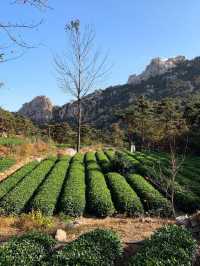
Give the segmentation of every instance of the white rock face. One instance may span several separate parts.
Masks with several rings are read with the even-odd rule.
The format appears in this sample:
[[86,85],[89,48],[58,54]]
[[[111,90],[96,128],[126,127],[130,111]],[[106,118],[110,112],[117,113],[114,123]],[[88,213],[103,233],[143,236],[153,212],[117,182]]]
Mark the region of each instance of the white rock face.
[[177,64],[187,59],[183,56],[178,56],[176,57],[167,59],[163,59],[159,57],[157,58],[152,59],[150,63],[143,72],[139,75],[134,74],[130,76],[129,75],[128,83],[133,85],[138,84],[152,77],[163,74],[168,71],[168,70],[173,68],[176,67]]

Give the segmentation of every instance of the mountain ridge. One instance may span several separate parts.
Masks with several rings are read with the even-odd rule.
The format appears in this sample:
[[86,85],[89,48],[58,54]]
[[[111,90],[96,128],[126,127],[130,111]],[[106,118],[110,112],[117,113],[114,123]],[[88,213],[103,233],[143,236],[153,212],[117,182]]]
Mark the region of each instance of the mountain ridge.
[[[151,75],[146,79],[141,79],[140,82],[135,84],[129,83],[123,85],[111,86],[103,90],[98,90],[84,97],[82,106],[84,115],[84,122],[93,124],[97,127],[100,128],[113,122],[115,119],[113,114],[115,110],[119,109],[123,110],[135,102],[138,96],[143,95],[152,100],[159,100],[168,97],[178,97],[183,98],[188,97],[191,93],[200,92],[200,57],[189,60],[182,56],[174,57],[177,61],[176,66],[170,67],[160,74],[156,75]],[[36,101],[32,100],[30,103],[26,103],[19,111],[20,114],[30,118],[33,121],[37,123],[60,122],[66,122],[73,123],[74,119],[74,114],[76,111],[76,102],[67,103],[62,106],[53,106],[50,100],[44,96],[39,96],[40,101]],[[173,59],[168,59],[168,63]],[[35,108],[31,107],[35,104]],[[146,68],[149,69],[149,64]]]

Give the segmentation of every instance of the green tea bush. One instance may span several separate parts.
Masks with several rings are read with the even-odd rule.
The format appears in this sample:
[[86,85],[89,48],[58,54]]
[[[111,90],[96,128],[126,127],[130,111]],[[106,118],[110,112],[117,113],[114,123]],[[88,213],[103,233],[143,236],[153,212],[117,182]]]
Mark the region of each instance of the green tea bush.
[[33,194],[39,186],[54,165],[55,161],[54,159],[50,159],[42,161],[30,174],[29,174],[13,189],[3,197],[1,201],[0,202],[0,206],[4,211],[5,213],[10,214],[8,213],[18,214],[23,211],[28,201],[29,201]]
[[32,161],[18,170],[1,182],[0,183],[0,198],[1,198],[7,194],[5,193],[7,193],[20,181],[35,168],[38,164],[38,162],[34,161]]
[[0,172],[2,172],[6,170],[11,167],[11,166],[15,164],[16,161],[14,159],[3,157],[2,159],[0,156]]
[[30,233],[23,235],[19,237],[15,237],[10,240],[5,244],[1,246],[0,247],[0,265],[7,266],[26,266],[39,265],[43,265],[42,261],[47,259],[49,256],[51,250],[56,243],[54,239],[51,237],[45,234],[37,232],[30,232]]
[[143,207],[141,202],[140,199],[135,192],[126,181],[124,177],[117,173],[108,173],[106,176],[107,182],[110,189],[111,190],[112,198],[114,202],[116,208],[120,213],[124,213],[131,216],[133,215],[137,216],[139,214],[143,213]]
[[104,216],[108,216],[113,214],[115,210],[114,206],[112,202],[111,195],[106,183],[104,176],[100,169],[99,165],[97,163],[95,157],[95,153],[93,157],[91,153],[88,154],[87,152],[85,159],[87,172],[87,176],[86,180],[87,184],[87,208],[88,210],[91,214],[104,217]]
[[111,149],[108,149],[104,150],[104,151],[106,155],[109,159],[111,162],[113,160],[115,155],[115,151]]
[[62,186],[66,176],[67,171],[69,164],[69,157],[67,158],[57,162],[49,175],[42,185],[38,189],[37,193],[31,201],[29,206],[30,210],[40,210],[43,214],[48,215],[53,215],[59,196],[61,192]]
[[191,233],[185,229],[182,228],[175,225],[171,225],[166,227],[159,229],[154,235],[149,238],[151,239],[146,240],[144,246],[138,252],[135,256],[131,257],[128,265],[131,266],[192,266],[193,257],[197,247],[197,243],[192,237]]
[[138,165],[139,165],[139,161],[127,155],[125,152],[117,151],[112,161],[113,165],[113,169],[117,172],[122,173],[120,174],[125,175],[129,173],[135,173]]
[[[194,193],[186,187],[185,186],[181,186],[178,182],[175,181],[174,189],[175,193],[174,195],[175,205],[181,210],[185,212],[192,213],[200,209],[200,198]],[[170,190],[171,185],[170,184],[170,180],[168,177],[169,173],[169,169],[166,169],[164,166],[162,169],[164,175],[165,173],[166,177],[167,178],[161,178],[160,173],[160,169],[156,169],[156,167],[152,167],[147,165],[147,160],[143,158],[144,159],[139,158],[141,163],[137,165],[137,171],[140,175],[149,177],[156,182],[160,183],[161,181],[162,187],[167,188]],[[136,159],[138,158],[137,153],[133,155]]]
[[164,198],[162,194],[157,190],[147,181],[141,176],[136,174],[132,174],[127,176],[127,180],[130,185],[136,192],[139,195],[142,202],[146,210],[151,214],[157,214],[163,216],[169,216],[172,214],[172,210],[170,202],[165,198]]
[[108,158],[103,151],[97,151],[96,153],[96,157],[99,164],[100,164],[101,168],[102,169],[104,173],[106,173],[112,170],[112,166],[111,162]]
[[82,154],[77,153],[72,159],[71,164],[70,164],[67,178],[63,187],[63,190],[60,201],[60,211],[67,215],[74,216],[76,217],[82,215],[85,209],[86,202],[85,195],[85,168],[83,162],[83,158]]
[[59,266],[64,265],[68,265],[75,266],[73,265],[90,266],[111,266],[115,265],[115,262],[121,258],[122,252],[122,245],[118,235],[110,230],[106,230],[96,229],[96,230],[82,235],[76,240],[68,244],[60,251],[53,255],[52,262],[49,263],[49,265]]

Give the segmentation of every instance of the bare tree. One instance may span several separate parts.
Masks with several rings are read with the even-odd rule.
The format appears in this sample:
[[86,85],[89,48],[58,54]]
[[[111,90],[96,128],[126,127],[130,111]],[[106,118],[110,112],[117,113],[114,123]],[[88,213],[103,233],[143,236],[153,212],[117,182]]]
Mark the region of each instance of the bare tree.
[[[8,22],[4,22],[0,21],[0,32],[1,40],[3,40],[0,44],[0,63],[13,59],[15,59],[19,57],[23,54],[25,49],[33,48],[36,47],[32,44],[24,40],[23,36],[25,32],[25,31],[29,31],[38,28],[38,27],[42,22],[42,20],[38,21],[40,22],[34,23],[28,23]],[[44,8],[48,8],[48,0],[16,0],[10,3],[11,5],[16,4],[23,4],[23,5],[27,4],[40,9]]]
[[79,20],[75,20],[66,25],[66,31],[68,34],[69,40],[69,45],[66,53],[61,57],[56,56],[54,60],[55,61],[56,69],[59,75],[58,82],[59,80],[60,87],[73,96],[76,102],[77,136],[77,151],[80,151],[81,137],[82,113],[82,101],[85,96],[96,86],[98,81],[104,77],[106,73],[108,73],[109,68],[107,64],[107,56],[103,56],[99,51],[96,51],[94,47],[95,43],[95,34],[94,29],[90,26],[86,26],[82,32]]

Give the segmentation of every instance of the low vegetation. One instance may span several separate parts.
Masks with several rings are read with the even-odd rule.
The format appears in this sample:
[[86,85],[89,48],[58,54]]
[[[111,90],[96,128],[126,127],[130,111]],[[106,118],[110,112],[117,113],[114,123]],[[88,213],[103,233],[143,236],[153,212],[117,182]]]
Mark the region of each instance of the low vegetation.
[[193,259],[197,247],[197,243],[192,237],[191,233],[187,230],[182,228],[175,225],[172,225],[159,229],[153,236],[146,240],[144,245],[138,253],[129,260],[129,266],[147,266],[151,265],[160,266],[192,266]]
[[138,215],[142,213],[143,213],[143,207],[141,202],[139,198],[132,188],[129,185],[126,181],[124,177],[117,173],[108,173],[106,177],[108,185],[111,191],[112,197],[113,200],[116,208],[120,213],[123,213],[129,215]]
[[156,215],[169,216],[171,215],[172,211],[171,205],[169,201],[157,190],[147,181],[141,176],[136,174],[132,174],[127,176],[127,181],[140,197],[142,202],[145,207],[145,209],[148,213]]
[[49,215],[53,215],[59,196],[61,192],[62,186],[66,176],[68,167],[69,165],[69,158],[65,158],[57,162],[49,175],[42,185],[39,188],[36,194],[32,200],[30,201],[29,208],[32,210],[39,210],[44,214]]
[[100,266],[98,265],[105,266],[110,266],[115,265],[115,262],[121,258],[122,252],[122,245],[120,239],[117,234],[109,230],[96,229],[96,230],[85,234],[81,236],[76,240],[72,242],[67,245],[60,251],[54,254],[52,258],[52,265],[58,266],[59,265],[81,265]]
[[29,174],[12,190],[7,194],[5,196],[0,203],[0,206],[3,212],[7,213],[11,213],[18,214],[23,211],[26,205],[38,187],[45,178],[50,171],[53,166],[55,162],[55,159],[48,159],[46,160],[45,160],[38,166]]
[[1,157],[3,158],[0,158],[0,172],[2,172],[6,170],[11,167],[11,166],[15,164],[16,160],[15,162],[15,159],[5,157]]
[[87,186],[87,210],[92,214],[99,216],[106,216],[111,215],[114,213],[115,209],[112,201],[110,192],[107,186],[104,175],[101,171],[100,167],[97,162],[95,157],[95,153],[91,152],[88,152],[85,157],[86,166],[87,172],[87,182],[86,180]]
[[85,169],[83,161],[85,157],[81,154],[77,153],[72,159],[70,164],[68,173],[63,189],[60,201],[60,211],[67,215],[75,216],[81,216],[84,212],[86,203],[85,194],[85,188],[86,190],[85,181]]
[[38,265],[43,265],[43,261],[47,259],[49,257],[51,250],[56,243],[54,239],[52,237],[42,233],[36,232],[31,232],[26,234],[19,237],[15,237],[10,240],[5,244],[1,246],[0,247],[0,265],[8,266],[13,265],[19,266]]

